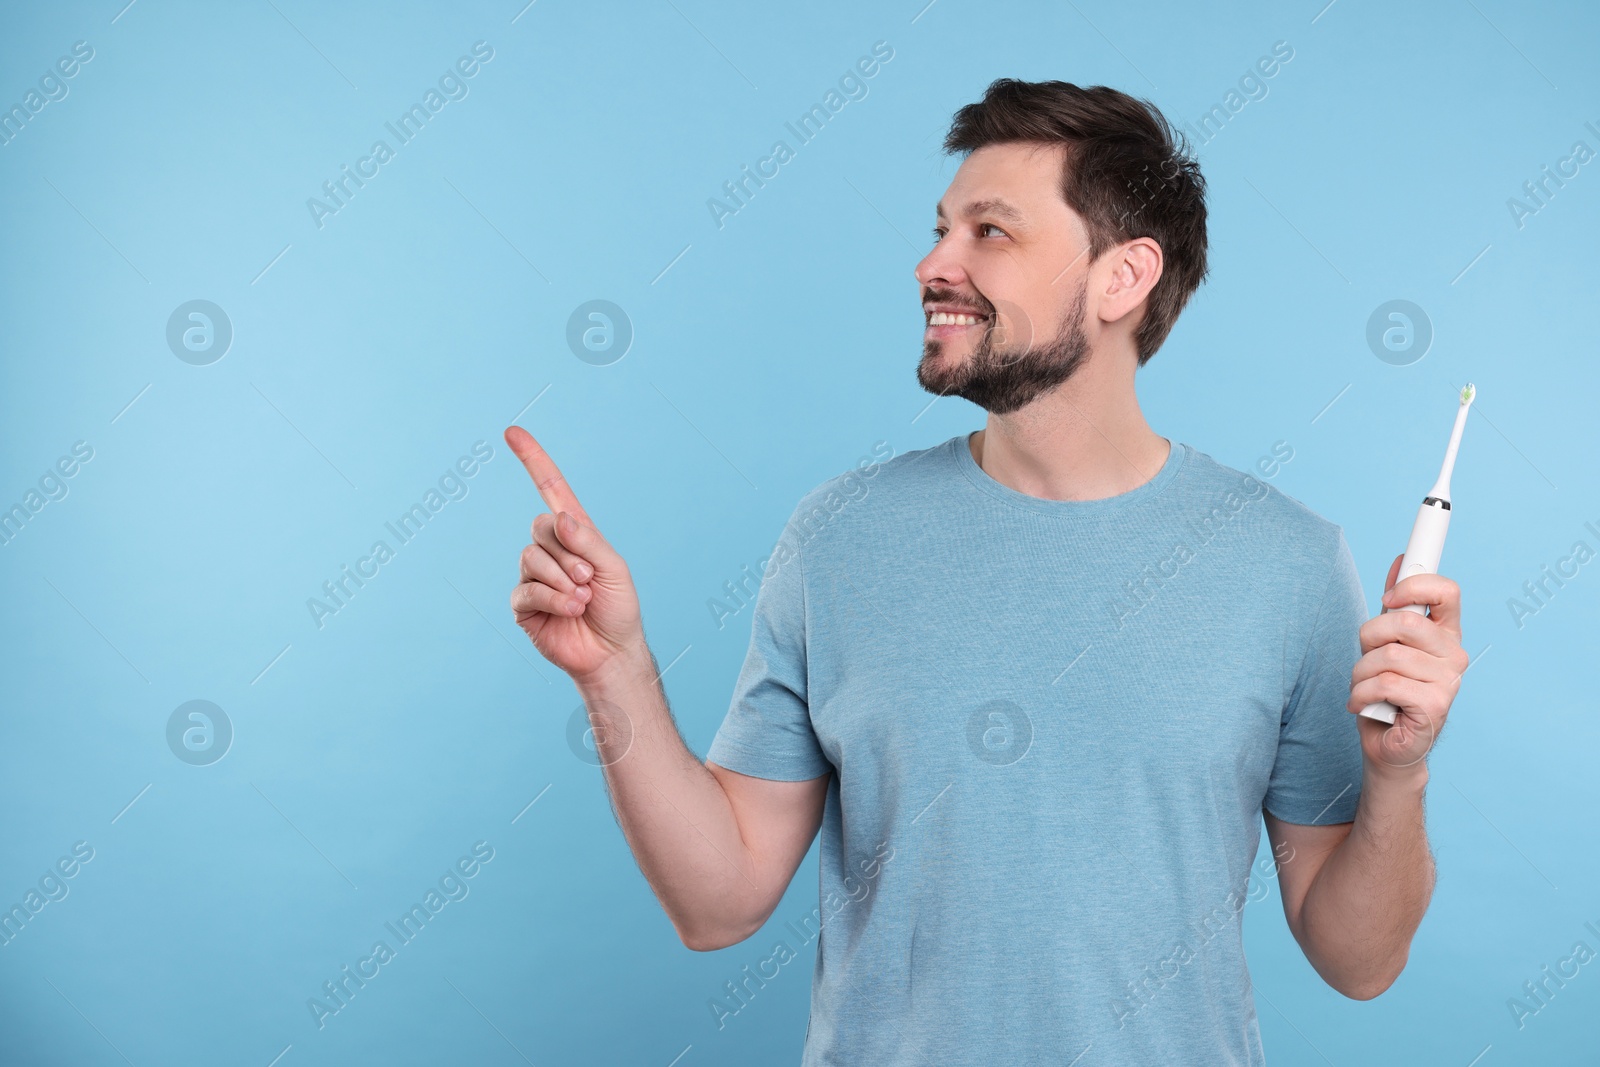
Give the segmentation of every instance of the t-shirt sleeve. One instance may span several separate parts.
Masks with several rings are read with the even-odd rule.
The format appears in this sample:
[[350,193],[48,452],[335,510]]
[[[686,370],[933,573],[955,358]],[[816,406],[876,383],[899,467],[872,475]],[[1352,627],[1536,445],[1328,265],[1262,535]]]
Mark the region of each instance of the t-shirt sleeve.
[[1348,708],[1352,668],[1360,657],[1359,629],[1368,617],[1360,580],[1349,548],[1340,529],[1331,570],[1299,672],[1281,718],[1279,743],[1263,805],[1268,812],[1288,823],[1326,825],[1353,821],[1362,784],[1362,755],[1358,722]]
[[813,731],[807,699],[807,614],[803,565],[799,547],[789,533],[794,528],[793,517],[766,566],[755,601],[750,645],[735,687],[730,707],[708,751],[707,759],[739,773],[772,780],[801,781],[819,777],[833,770]]

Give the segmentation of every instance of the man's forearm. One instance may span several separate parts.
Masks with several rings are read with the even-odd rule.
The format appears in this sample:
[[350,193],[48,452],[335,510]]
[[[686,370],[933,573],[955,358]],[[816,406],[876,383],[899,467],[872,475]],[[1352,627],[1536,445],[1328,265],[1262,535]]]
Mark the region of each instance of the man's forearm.
[[710,771],[687,749],[673,723],[649,648],[641,642],[637,652],[621,657],[597,677],[580,680],[577,687],[586,705],[616,818],[641,869],[684,942],[691,948],[712,947],[745,936],[744,925],[762,918],[754,914],[760,899],[754,870],[728,797]]
[[1375,771],[1370,763],[1366,766],[1357,813],[1350,833],[1324,863],[1305,896],[1301,912],[1301,946],[1320,975],[1342,993],[1356,999],[1370,999],[1387,989],[1404,969],[1412,939],[1431,898],[1436,873],[1425,830],[1423,798],[1428,775],[1425,763],[1396,771]]

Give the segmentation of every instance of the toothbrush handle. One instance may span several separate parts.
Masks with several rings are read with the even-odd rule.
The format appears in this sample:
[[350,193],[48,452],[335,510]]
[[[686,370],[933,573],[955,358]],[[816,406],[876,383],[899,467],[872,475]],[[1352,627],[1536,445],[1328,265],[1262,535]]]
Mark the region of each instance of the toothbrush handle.
[[[1448,502],[1429,496],[1420,507],[1395,582],[1419,573],[1436,573],[1444,544],[1451,513]],[[1366,717],[1389,724],[1394,723],[1399,709],[1387,700],[1369,703],[1359,714]],[[1425,615],[1427,609],[1424,605],[1408,604],[1396,609]]]

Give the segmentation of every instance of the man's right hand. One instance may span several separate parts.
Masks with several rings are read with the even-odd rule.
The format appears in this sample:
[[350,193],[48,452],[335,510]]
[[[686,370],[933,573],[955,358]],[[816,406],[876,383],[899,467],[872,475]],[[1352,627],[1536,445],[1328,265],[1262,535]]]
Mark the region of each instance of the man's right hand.
[[[799,782],[765,780],[700,760],[687,747],[675,727],[643,636],[637,595],[627,565],[597,530],[546,451],[524,429],[509,427],[504,439],[527,469],[549,511],[533,520],[533,543],[522,551],[521,581],[510,598],[518,622],[544,657],[569,674],[582,690],[595,732],[596,751],[619,743],[622,751],[601,761],[616,814],[637,861],[685,945],[700,952],[724,948],[750,936],[771,916],[816,836],[823,814],[830,774]],[[625,739],[618,743],[612,726],[620,726]]]
[[546,451],[527,431],[513,425],[505,431],[505,441],[526,467],[548,511],[532,520],[532,543],[521,551],[520,581],[509,598],[517,620],[542,655],[580,683],[644,644],[638,598],[627,565],[599,532]]

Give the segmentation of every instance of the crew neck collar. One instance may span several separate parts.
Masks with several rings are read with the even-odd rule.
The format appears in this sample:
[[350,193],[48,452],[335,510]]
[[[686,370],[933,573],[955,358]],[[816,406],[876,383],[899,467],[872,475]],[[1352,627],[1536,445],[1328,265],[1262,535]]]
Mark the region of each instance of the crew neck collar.
[[970,438],[976,431],[956,435],[943,446],[950,459],[976,489],[1003,502],[1031,511],[1060,516],[1102,516],[1154,497],[1169,483],[1186,461],[1192,449],[1186,444],[1168,438],[1169,453],[1163,465],[1153,477],[1128,491],[1108,497],[1090,500],[1055,500],[1032,496],[1005,485],[986,473],[971,455]]

